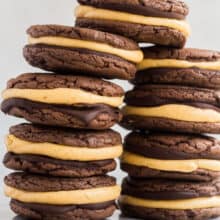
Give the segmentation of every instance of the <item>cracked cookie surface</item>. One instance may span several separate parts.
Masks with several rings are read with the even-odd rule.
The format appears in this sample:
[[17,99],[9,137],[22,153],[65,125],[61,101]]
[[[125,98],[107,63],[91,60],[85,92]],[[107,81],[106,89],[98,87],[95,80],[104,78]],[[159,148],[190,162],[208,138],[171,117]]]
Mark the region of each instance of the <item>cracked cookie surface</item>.
[[124,37],[108,33],[90,29],[64,26],[58,25],[36,25],[31,27],[26,31],[30,38],[29,44],[24,47],[23,54],[28,63],[34,66],[45,70],[67,74],[66,73],[75,75],[79,74],[96,76],[105,78],[132,79],[136,72],[136,63],[142,59],[143,55],[138,46],[135,42]]

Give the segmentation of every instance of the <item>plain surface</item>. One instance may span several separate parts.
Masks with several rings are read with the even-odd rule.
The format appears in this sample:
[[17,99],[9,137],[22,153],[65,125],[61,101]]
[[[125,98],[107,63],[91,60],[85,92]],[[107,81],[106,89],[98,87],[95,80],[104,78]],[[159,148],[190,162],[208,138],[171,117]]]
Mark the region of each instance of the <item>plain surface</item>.
[[[74,21],[73,14],[74,8],[77,3],[73,0],[40,0],[36,1],[30,0],[9,0],[5,1],[1,1],[0,26],[1,28],[0,33],[0,64],[1,74],[0,87],[2,91],[5,88],[7,80],[21,73],[33,71],[42,71],[31,67],[26,63],[22,56],[22,48],[26,41],[26,36],[25,31],[31,24],[57,24],[74,25]],[[192,27],[192,35],[188,42],[187,46],[191,47],[218,50],[220,51],[220,15],[219,11],[220,5],[220,0],[186,0],[186,1],[190,7],[190,15],[188,19]],[[4,135],[7,134],[8,128],[13,125],[22,121],[12,117],[6,117],[1,112],[0,117],[1,120],[0,139],[1,146],[0,151],[0,156],[2,159],[5,152],[3,140]],[[2,220],[11,220],[13,216],[8,207],[8,200],[3,196],[3,192],[1,190],[0,199],[0,216]],[[0,164],[0,176],[3,180],[4,175],[9,172]],[[118,169],[114,174],[120,182],[124,174]],[[117,81],[119,83],[127,90],[131,88],[127,82]],[[116,215],[110,219],[118,219],[118,215]],[[126,133],[124,130],[120,129],[123,135]]]

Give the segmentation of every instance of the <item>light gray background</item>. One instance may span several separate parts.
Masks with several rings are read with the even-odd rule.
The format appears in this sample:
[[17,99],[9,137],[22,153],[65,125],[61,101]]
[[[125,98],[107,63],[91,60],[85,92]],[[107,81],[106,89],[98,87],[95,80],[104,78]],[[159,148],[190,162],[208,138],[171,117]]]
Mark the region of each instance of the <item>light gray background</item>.
[[[27,65],[22,56],[22,48],[26,41],[26,36],[25,31],[31,24],[57,24],[74,25],[73,11],[77,1],[71,0],[7,0],[5,1],[1,0],[0,11],[0,69],[1,74],[0,87],[2,91],[5,87],[7,79],[14,77],[19,74],[30,71],[40,71]],[[192,27],[192,35],[187,44],[188,47],[194,47],[211,49],[220,51],[220,15],[219,11],[220,5],[220,0],[186,0],[191,9],[189,18],[188,19]],[[0,158],[2,159],[5,152],[5,148],[3,138],[7,132],[9,127],[20,122],[20,120],[0,114],[1,123],[0,124]],[[3,195],[2,189],[0,191],[0,218],[3,220],[11,220],[13,215],[12,214],[7,206],[8,200]],[[3,179],[4,175],[9,172],[0,164],[0,179]],[[113,174],[117,176],[119,181],[120,181],[123,175],[121,171],[118,170]],[[122,81],[118,81],[125,89],[129,89],[130,85],[127,83]],[[119,219],[115,215],[112,219]],[[121,130],[124,135],[125,131]]]

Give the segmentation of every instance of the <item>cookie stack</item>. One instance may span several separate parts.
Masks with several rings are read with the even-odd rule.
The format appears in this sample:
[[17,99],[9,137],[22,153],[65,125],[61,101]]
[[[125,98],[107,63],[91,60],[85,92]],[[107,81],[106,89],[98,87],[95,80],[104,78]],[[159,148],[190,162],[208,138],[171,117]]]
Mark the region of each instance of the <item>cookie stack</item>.
[[126,105],[123,109],[124,118],[121,125],[134,131],[125,138],[124,151],[121,162],[121,168],[130,175],[125,179],[122,186],[122,194],[119,201],[123,214],[144,219],[185,220],[200,220],[220,216],[220,142],[212,137],[206,136],[202,133],[220,133],[220,112],[219,104],[220,94],[218,90],[220,86],[220,52],[195,49],[182,49],[191,30],[185,19],[188,13],[188,8],[185,3],[175,0],[164,1],[160,0],[138,1],[112,0],[108,1],[100,0],[78,0],[81,4],[76,11],[77,19],[76,24],[81,27],[88,27],[108,31],[129,37],[140,43],[152,43],[159,46],[145,47],[141,48],[144,54],[144,60],[138,64],[138,72],[135,79],[131,81],[135,86],[133,90],[128,92],[125,97]]
[[122,142],[120,134],[110,129],[114,125],[120,122],[122,115],[118,107],[123,103],[124,93],[123,89],[114,83],[101,79],[102,77],[109,78],[132,79],[136,72],[136,66],[143,58],[143,53],[135,42],[123,37],[94,30],[55,25],[37,25],[28,28],[29,43],[24,49],[24,57],[31,65],[55,73],[27,73],[10,80],[7,85],[7,89],[2,93],[3,99],[1,108],[4,113],[25,119],[31,123],[22,124],[11,127],[6,139],[7,153],[4,159],[5,166],[21,172],[12,173],[5,178],[5,194],[11,198],[11,208],[16,213],[32,219],[58,220],[65,219],[103,219],[112,215],[116,208],[115,200],[120,196],[120,188],[117,184],[115,177],[107,176],[108,172],[113,171],[116,167],[115,159],[122,154]]
[[126,105],[123,110],[124,115],[123,124],[125,128],[136,130],[127,136],[124,145],[125,150],[122,158],[121,167],[131,176],[124,180],[122,194],[120,201],[122,211],[127,215],[143,218],[158,219],[178,219],[185,220],[214,218],[220,215],[220,142],[214,138],[201,134],[206,133],[220,133],[220,114],[219,101],[220,95],[219,91],[220,85],[220,52],[196,49],[176,49],[169,47],[153,46],[142,48],[144,55],[144,59],[138,66],[139,71],[132,83],[136,85],[133,90],[127,93],[125,99]]

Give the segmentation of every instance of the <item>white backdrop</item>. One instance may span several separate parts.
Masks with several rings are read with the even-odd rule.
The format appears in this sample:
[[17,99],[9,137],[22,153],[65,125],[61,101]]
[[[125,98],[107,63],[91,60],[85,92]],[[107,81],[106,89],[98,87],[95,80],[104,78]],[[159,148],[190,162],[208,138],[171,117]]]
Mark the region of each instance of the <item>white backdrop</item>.
[[[10,0],[4,1],[2,0],[0,7],[1,11],[0,12],[0,69],[1,74],[0,87],[2,91],[5,88],[6,82],[9,79],[21,73],[33,71],[40,71],[29,66],[22,57],[22,48],[26,41],[26,36],[25,31],[31,24],[58,24],[73,25],[74,23],[73,11],[76,4],[76,0],[39,0],[35,1],[31,0]],[[187,44],[188,47],[194,47],[211,49],[220,51],[220,15],[219,11],[220,5],[220,0],[186,0],[191,9],[189,19],[188,19],[192,27],[192,35]],[[0,158],[2,159],[5,152],[5,147],[3,141],[3,137],[7,132],[9,127],[22,121],[11,117],[7,117],[1,113],[0,116],[1,123],[0,124]],[[0,190],[0,215],[1,219],[7,220],[11,219],[9,210],[6,205],[8,201],[3,195],[2,190]],[[3,179],[3,177],[8,171],[0,164],[0,178]],[[117,176],[119,181],[120,181],[123,175],[121,171],[119,169],[113,174]],[[126,89],[130,88],[127,82],[117,81]],[[124,135],[125,131],[121,130]]]

